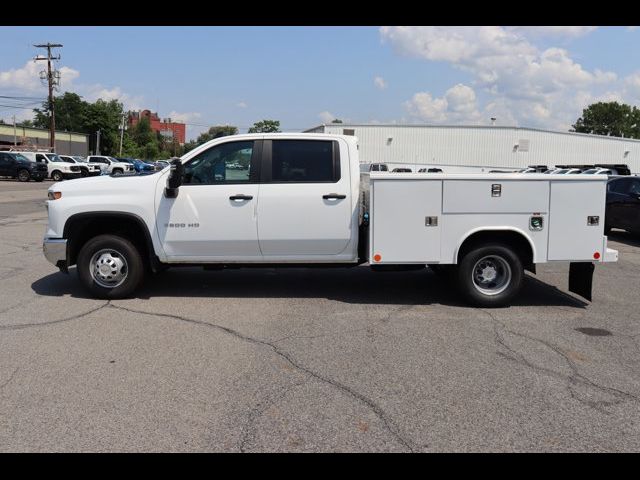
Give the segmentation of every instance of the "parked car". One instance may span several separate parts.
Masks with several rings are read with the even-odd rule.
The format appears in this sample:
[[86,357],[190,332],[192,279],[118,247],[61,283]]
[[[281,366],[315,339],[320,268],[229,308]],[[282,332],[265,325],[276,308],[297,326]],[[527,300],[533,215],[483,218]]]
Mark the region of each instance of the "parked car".
[[391,171],[394,173],[410,173],[413,171],[409,168],[405,168],[399,167],[401,168],[395,168]]
[[597,174],[612,175],[615,173],[611,170],[606,168],[602,168],[598,167],[596,168],[588,169],[583,171],[582,174]]
[[605,225],[605,233],[608,234],[612,228],[619,228],[635,234],[640,234],[640,177],[629,176],[611,178],[607,185]]
[[386,164],[380,163],[374,163],[370,165],[369,171],[388,171],[388,167]]
[[422,168],[418,170],[418,173],[442,173],[443,171],[442,169],[438,168]]
[[118,157],[115,157],[115,159],[124,163],[128,163],[133,166],[133,167],[137,173],[146,172],[151,172],[155,171],[154,165],[151,165],[138,159]]
[[42,182],[47,177],[48,173],[47,166],[42,162],[33,162],[23,155],[15,152],[0,152],[0,176],[15,178],[22,182],[26,182],[32,179],[38,182]]
[[77,178],[81,176],[81,172],[80,167],[73,162],[68,162],[63,160],[55,153],[31,151],[20,151],[14,153],[19,153],[31,161],[46,164],[48,173],[47,176],[57,182],[67,179]]
[[157,165],[158,165],[163,169],[170,166],[170,162],[169,162],[165,160],[159,160],[155,162],[156,164]]
[[553,172],[550,173],[552,174],[566,175],[577,174],[581,174],[582,170],[575,168],[564,168],[562,169],[558,169]]
[[101,174],[100,164],[96,163],[91,163],[87,162],[85,158],[80,156],[60,155],[60,158],[65,161],[71,163],[75,163],[79,166],[81,174],[83,177],[99,175]]
[[112,157],[108,156],[91,155],[87,158],[88,162],[97,163],[101,165],[101,170],[103,174],[118,176],[127,173],[131,173],[135,171],[133,165],[127,162],[121,162]]

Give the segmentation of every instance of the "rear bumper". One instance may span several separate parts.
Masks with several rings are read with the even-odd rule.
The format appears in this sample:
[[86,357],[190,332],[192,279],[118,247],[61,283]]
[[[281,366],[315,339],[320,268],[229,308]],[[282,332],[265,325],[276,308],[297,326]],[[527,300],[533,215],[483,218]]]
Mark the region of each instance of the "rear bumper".
[[49,262],[58,267],[62,271],[67,271],[67,239],[57,239],[45,238],[43,241],[43,252],[45,257]]

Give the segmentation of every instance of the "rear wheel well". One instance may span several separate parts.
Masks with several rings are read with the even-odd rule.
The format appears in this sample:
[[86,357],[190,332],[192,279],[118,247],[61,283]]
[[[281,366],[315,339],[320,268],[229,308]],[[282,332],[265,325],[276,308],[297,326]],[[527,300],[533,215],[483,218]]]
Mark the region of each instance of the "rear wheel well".
[[494,243],[499,243],[512,248],[521,260],[525,269],[534,271],[535,267],[533,261],[533,251],[530,243],[524,235],[515,231],[505,230],[491,230],[487,231],[480,231],[472,234],[464,240],[458,251],[456,262],[460,263],[461,259],[470,251],[479,246]]
[[148,230],[145,224],[139,217],[125,214],[95,213],[96,212],[73,217],[68,220],[64,229],[64,237],[68,242],[68,266],[76,264],[78,255],[83,246],[91,239],[99,235],[105,234],[116,235],[127,239],[135,245],[146,264],[151,267],[152,262],[156,259]]

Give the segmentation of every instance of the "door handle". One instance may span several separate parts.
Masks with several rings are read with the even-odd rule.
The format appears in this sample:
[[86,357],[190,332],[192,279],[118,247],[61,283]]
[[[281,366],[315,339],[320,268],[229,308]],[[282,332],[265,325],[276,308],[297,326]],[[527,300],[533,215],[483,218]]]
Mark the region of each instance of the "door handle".
[[329,193],[331,194],[327,194],[323,195],[322,199],[345,199],[346,197],[346,195],[345,194]]
[[249,200],[253,199],[253,196],[249,195],[237,194],[229,197],[230,200],[235,201],[242,201]]

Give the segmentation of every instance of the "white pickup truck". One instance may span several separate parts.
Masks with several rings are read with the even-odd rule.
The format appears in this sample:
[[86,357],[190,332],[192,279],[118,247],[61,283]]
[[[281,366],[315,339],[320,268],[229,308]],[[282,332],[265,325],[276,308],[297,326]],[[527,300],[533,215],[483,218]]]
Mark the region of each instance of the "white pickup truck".
[[95,297],[120,298],[133,294],[147,272],[157,272],[169,266],[200,265],[210,269],[231,266],[355,266],[369,262],[373,270],[423,268],[427,265],[453,280],[469,303],[482,306],[508,306],[522,285],[525,269],[534,272],[536,263],[571,262],[569,289],[590,300],[594,263],[617,261],[617,251],[608,248],[604,230],[606,175],[570,176],[531,174],[361,173],[356,137],[319,134],[256,134],[221,137],[206,143],[173,162],[171,167],[147,176],[97,177],[51,185],[48,194],[48,225],[43,246],[45,257],[64,272],[76,264],[79,279]]
[[117,176],[127,173],[132,173],[134,170],[134,166],[126,162],[122,162],[110,156],[92,155],[87,157],[87,162],[99,165],[102,173]]

